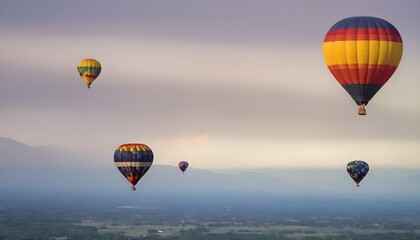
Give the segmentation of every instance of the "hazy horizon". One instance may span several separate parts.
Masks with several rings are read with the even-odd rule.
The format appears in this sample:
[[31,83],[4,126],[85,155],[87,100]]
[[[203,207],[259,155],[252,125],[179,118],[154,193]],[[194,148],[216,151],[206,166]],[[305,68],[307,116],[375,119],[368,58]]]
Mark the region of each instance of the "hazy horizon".
[[[119,172],[116,168],[111,156],[105,159],[100,156],[87,155],[71,152],[52,146],[44,146],[32,147],[8,138],[0,138],[0,170],[0,192],[12,199],[21,196],[30,196],[39,198],[52,199],[57,195],[70,197],[72,199],[95,199],[97,194],[106,196],[119,195],[121,199],[131,196],[136,198],[152,200],[164,196],[180,198],[187,196],[193,202],[206,198],[206,202],[224,196],[225,201],[231,201],[242,196],[246,196],[251,200],[244,200],[241,204],[252,204],[253,200],[266,197],[281,200],[305,198],[330,201],[332,198],[347,201],[351,199],[362,199],[369,202],[375,199],[386,202],[391,200],[398,201],[417,202],[420,198],[420,187],[417,183],[420,179],[420,169],[410,169],[378,168],[371,164],[369,173],[358,188],[348,175],[345,167],[346,163],[340,168],[264,168],[206,169],[191,165],[183,175],[176,164],[167,165],[158,163],[153,164],[149,171],[137,185],[138,193],[132,193],[130,185]],[[83,165],[68,163],[74,159],[87,162]],[[102,162],[102,164],[95,165],[90,162]],[[15,178],[17,172],[20,177]]]

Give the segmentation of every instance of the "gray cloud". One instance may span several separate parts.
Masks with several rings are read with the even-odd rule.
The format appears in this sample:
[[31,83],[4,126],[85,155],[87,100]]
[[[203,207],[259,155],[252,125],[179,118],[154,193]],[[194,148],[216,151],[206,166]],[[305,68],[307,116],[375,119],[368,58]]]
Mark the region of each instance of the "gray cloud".
[[[44,0],[40,1],[2,1],[0,12],[0,26],[6,28],[20,29],[31,32],[52,32],[56,34],[77,34],[81,37],[88,38],[95,34],[135,36],[146,36],[151,35],[173,37],[184,39],[198,39],[210,41],[219,41],[246,42],[251,41],[288,43],[292,42],[301,43],[316,41],[322,40],[325,33],[333,23],[345,17],[357,15],[370,15],[387,18],[393,23],[404,33],[415,29],[419,5],[418,1],[414,0],[401,2],[389,0],[380,2],[359,0],[346,2],[339,2],[331,0],[317,1],[283,1],[265,0],[256,2],[252,0],[213,1],[209,0],[203,1],[186,0],[176,1],[165,0],[153,1],[127,1],[122,2],[92,0],[88,1],[77,0],[69,2],[63,1]],[[417,38],[419,33],[417,29]]]
[[[418,91],[420,84],[418,80],[420,62],[418,55],[420,36],[418,1],[397,2],[393,1],[352,1],[351,9],[344,2],[330,1],[317,2],[313,1],[189,1],[126,1],[123,5],[119,2],[89,1],[52,1],[0,2],[0,34],[2,38],[0,62],[0,136],[15,138],[34,145],[55,143],[74,149],[81,148],[99,152],[104,148],[112,149],[122,142],[143,139],[156,142],[160,139],[199,138],[242,140],[245,148],[256,141],[279,142],[330,143],[344,141],[350,149],[368,142],[377,142],[375,152],[383,141],[388,149],[399,141],[399,150],[405,149],[402,145],[412,146],[420,140],[420,103]],[[368,116],[362,118],[356,115],[356,106],[349,96],[335,81],[324,65],[321,47],[324,34],[335,21],[351,15],[374,15],[390,20],[400,31],[405,42],[405,51],[401,65],[393,77],[368,106]],[[103,72],[90,91],[86,89],[76,72],[77,61],[86,57],[97,57],[103,64]],[[408,150],[409,159],[415,159],[416,150]],[[161,151],[171,152],[170,147],[164,146]],[[323,146],[321,150],[327,153],[331,147]]]

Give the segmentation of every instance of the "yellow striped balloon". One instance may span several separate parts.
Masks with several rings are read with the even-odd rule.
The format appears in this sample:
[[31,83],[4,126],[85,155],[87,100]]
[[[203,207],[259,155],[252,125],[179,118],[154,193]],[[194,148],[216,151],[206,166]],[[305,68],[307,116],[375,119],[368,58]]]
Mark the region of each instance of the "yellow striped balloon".
[[402,57],[403,47],[401,36],[395,27],[390,23],[385,20],[374,17],[351,17],[342,20],[332,26],[325,36],[323,50],[325,61],[330,71],[339,83],[352,97],[356,104],[360,106],[359,111],[359,115],[366,115],[365,107],[368,103],[379,90],[391,77],[397,68]]
[[101,71],[101,65],[97,60],[93,59],[83,59],[85,60],[81,60],[77,68],[78,71],[81,77],[85,82],[89,88],[92,83],[99,75]]

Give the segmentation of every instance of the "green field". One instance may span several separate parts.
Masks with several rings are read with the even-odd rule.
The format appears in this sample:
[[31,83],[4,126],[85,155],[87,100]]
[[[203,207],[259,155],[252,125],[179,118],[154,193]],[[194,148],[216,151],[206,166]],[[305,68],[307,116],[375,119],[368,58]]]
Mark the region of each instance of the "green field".
[[[303,239],[309,237],[314,237],[323,238],[327,236],[332,236],[345,234],[351,232],[360,235],[385,234],[391,233],[404,234],[412,232],[408,230],[390,229],[370,229],[348,228],[319,227],[305,226],[297,226],[266,225],[261,227],[249,226],[245,226],[240,224],[232,226],[211,227],[215,224],[229,224],[225,223],[203,222],[200,226],[206,229],[206,234],[223,234],[227,233],[244,234],[281,234],[286,237],[292,239]],[[88,219],[86,219],[74,225],[89,227],[96,227],[99,234],[110,233],[115,233],[130,237],[144,237],[152,234],[157,235],[162,237],[179,235],[181,230],[195,229],[199,226],[190,224],[166,225],[129,225],[122,223],[118,223],[110,221],[99,221]],[[420,230],[416,230],[415,233],[420,235]]]

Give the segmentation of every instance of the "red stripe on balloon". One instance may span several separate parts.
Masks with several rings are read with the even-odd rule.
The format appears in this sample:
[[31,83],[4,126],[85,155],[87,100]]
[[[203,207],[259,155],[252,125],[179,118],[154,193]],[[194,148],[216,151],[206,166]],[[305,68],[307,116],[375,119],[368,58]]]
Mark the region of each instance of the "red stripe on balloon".
[[390,78],[397,68],[397,66],[385,65],[361,64],[342,64],[338,65],[333,65],[327,66],[333,75],[341,85],[352,84],[385,84]]
[[330,30],[326,35],[324,42],[345,41],[368,40],[385,41],[398,42],[402,42],[402,39],[400,35],[397,31],[391,29],[377,28],[347,28],[349,29],[344,29]]

